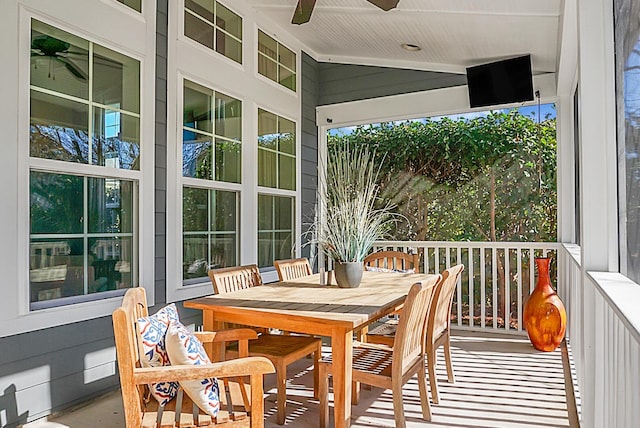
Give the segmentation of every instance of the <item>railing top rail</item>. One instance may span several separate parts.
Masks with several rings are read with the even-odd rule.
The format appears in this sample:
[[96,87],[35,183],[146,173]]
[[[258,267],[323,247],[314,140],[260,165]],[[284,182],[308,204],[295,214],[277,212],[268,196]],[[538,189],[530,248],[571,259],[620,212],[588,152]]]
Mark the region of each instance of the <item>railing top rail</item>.
[[640,301],[640,286],[622,274],[614,272],[595,272],[589,271],[588,275],[597,289],[614,312],[637,342],[640,343],[640,314],[637,310],[637,302]]
[[554,242],[515,242],[507,241],[501,242],[479,241],[375,241],[373,247],[393,246],[406,247],[427,247],[450,248],[493,248],[528,249],[532,248],[537,249],[552,249],[556,250],[562,247],[562,243]]

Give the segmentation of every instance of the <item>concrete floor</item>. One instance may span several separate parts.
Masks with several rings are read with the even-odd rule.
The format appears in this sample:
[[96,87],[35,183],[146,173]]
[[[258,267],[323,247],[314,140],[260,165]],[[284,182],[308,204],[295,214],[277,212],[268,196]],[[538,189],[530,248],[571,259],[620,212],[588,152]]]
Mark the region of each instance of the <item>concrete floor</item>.
[[[551,353],[544,353],[534,350],[526,337],[465,332],[452,337],[453,364],[456,378],[455,384],[448,384],[441,349],[437,369],[437,375],[440,393],[440,404],[432,406],[433,417],[430,423],[422,420],[417,381],[415,377],[404,388],[404,404],[408,427],[467,427],[472,428],[579,427],[570,380],[567,375],[569,367],[563,357],[565,350],[559,349]],[[98,426],[114,428],[124,427],[121,397],[118,390],[48,420],[42,420],[26,425],[30,428],[80,428]],[[290,366],[289,376],[286,426],[305,428],[318,426],[318,401],[312,398],[312,377],[310,359],[304,359]],[[352,409],[352,427],[394,427],[391,391],[373,388],[363,390],[359,404]],[[275,377],[271,374],[265,378],[265,427],[280,427],[275,422]]]

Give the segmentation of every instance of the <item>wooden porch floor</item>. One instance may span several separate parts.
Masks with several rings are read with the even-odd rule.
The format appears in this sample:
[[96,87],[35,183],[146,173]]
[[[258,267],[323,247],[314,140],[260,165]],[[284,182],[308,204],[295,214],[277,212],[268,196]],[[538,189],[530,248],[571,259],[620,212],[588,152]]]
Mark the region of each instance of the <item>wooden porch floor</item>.
[[[448,384],[441,350],[437,371],[441,397],[439,405],[432,405],[433,418],[429,424],[421,419],[417,379],[413,379],[404,388],[404,401],[408,427],[467,427],[471,428],[578,427],[578,420],[566,361],[560,348],[551,354],[533,350],[526,337],[465,332],[457,334],[452,338],[453,364],[456,377],[456,384]],[[318,401],[312,398],[312,377],[310,360],[306,359],[290,366],[286,426],[305,428],[318,427]],[[80,428],[90,426],[124,427],[120,395],[117,391],[87,405],[44,422],[29,425]],[[362,392],[360,403],[352,408],[352,427],[394,427],[391,391],[374,388]],[[265,401],[266,427],[275,428],[275,388],[273,375],[265,378],[265,388],[268,394]]]

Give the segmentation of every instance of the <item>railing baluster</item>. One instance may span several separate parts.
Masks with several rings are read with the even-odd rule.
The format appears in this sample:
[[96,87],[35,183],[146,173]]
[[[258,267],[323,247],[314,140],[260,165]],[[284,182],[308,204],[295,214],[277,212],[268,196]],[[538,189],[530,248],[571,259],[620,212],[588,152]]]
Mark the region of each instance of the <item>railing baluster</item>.
[[533,291],[535,287],[535,252],[533,248],[532,248],[528,251],[530,251],[529,258],[529,274],[530,276],[529,281],[529,293],[530,295]]
[[522,251],[519,247],[517,250],[517,300],[518,322],[518,331],[522,331],[522,295],[523,291],[522,280]]
[[436,274],[440,273],[440,269],[439,252],[439,247],[435,247],[434,250],[434,274]]
[[[458,322],[458,326],[462,326],[462,276],[461,274],[461,278],[457,286],[457,310],[458,316],[457,318]],[[462,263],[461,254],[461,247],[457,247],[457,262],[458,264]]]
[[509,331],[510,327],[510,308],[511,304],[510,299],[510,251],[508,247],[505,247],[504,249],[505,269],[504,267],[505,288],[504,293],[505,299],[504,318],[505,330]]
[[473,253],[474,255],[473,247],[469,247],[468,249],[469,279],[469,285],[468,289],[469,297],[469,326],[472,327],[474,326],[474,281],[473,258]]
[[485,248],[481,246],[480,251],[480,295],[481,323],[481,328],[485,329],[486,325],[485,319],[486,317],[486,294],[485,271],[486,268],[485,263]]
[[446,266],[446,269],[448,269],[451,267],[450,252],[450,247],[446,247],[445,254],[446,261],[445,259]]
[[425,246],[424,255],[424,271],[425,273],[429,273],[429,246]]
[[498,289],[497,274],[497,248],[493,246],[492,251],[492,290],[493,298],[492,302],[493,318],[493,328],[497,330],[497,317],[498,313],[497,311],[499,302],[498,299],[498,292],[497,287]]

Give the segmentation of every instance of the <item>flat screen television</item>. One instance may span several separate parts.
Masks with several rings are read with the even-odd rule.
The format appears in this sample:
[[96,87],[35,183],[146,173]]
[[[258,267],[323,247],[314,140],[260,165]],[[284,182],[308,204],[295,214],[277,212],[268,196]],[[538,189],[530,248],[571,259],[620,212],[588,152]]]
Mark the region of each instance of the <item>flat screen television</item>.
[[466,68],[470,107],[481,107],[534,100],[530,54],[519,57]]

